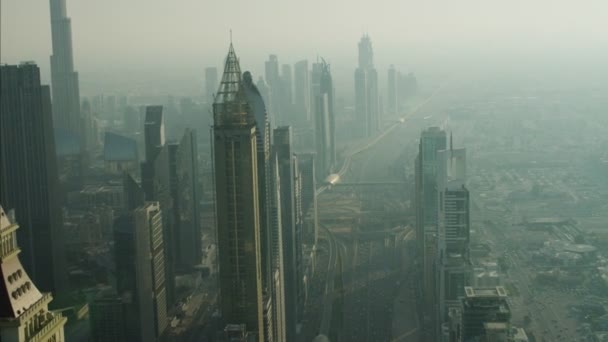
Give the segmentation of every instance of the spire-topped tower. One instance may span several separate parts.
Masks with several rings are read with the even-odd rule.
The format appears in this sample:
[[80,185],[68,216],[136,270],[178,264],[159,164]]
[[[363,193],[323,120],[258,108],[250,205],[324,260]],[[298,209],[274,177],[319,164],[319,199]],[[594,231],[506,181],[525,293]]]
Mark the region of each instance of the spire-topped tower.
[[257,334],[257,341],[263,342],[265,334],[263,309],[262,256],[262,220],[261,216],[264,196],[260,196],[260,173],[265,169],[258,164],[264,161],[258,161],[258,129],[255,118],[255,106],[249,105],[247,93],[238,59],[231,43],[230,45],[220,85],[213,106],[214,123],[213,130],[213,143],[218,242],[219,251],[220,289],[220,306],[225,324],[245,324],[248,331]]
[[243,80],[238,58],[231,42],[225,62],[224,72],[217,92],[215,96],[213,107],[214,109],[214,126],[231,125],[249,125],[254,124],[255,118],[250,112],[242,82]]

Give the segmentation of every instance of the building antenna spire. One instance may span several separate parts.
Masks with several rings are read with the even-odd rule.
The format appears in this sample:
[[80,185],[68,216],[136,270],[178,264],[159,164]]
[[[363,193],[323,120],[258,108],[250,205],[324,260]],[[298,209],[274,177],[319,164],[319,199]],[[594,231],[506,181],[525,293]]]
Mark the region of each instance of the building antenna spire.
[[230,43],[232,46],[232,29],[229,30],[230,39]]

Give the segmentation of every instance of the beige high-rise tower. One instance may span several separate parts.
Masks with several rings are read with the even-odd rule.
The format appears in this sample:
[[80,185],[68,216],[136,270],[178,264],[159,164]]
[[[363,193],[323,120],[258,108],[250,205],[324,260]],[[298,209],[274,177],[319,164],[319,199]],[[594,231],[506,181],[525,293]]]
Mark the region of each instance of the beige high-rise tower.
[[247,100],[238,59],[231,44],[226,60],[223,76],[213,104],[214,126],[213,125],[214,162],[220,277],[220,305],[223,321],[228,324],[245,324],[248,332],[256,333],[258,341],[264,342],[264,335],[260,223],[260,213],[256,132],[257,128],[254,114]]
[[41,293],[33,283],[21,265],[18,256],[21,251],[17,244],[17,236],[16,232],[19,227],[0,205],[0,239],[1,243],[0,254],[0,274],[2,283],[0,287],[0,341],[7,342],[40,341],[64,342],[64,332],[63,328],[67,319],[60,314],[48,311],[48,305],[52,300],[52,295],[48,293]]

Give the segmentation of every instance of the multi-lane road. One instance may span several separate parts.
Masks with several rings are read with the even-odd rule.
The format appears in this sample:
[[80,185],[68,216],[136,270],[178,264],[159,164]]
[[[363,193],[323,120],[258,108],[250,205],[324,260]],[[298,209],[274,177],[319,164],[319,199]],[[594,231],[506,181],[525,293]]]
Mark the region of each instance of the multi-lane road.
[[[390,265],[394,263],[395,253],[386,247],[384,239],[375,240],[354,236],[346,240],[337,236],[321,222],[322,233],[327,236],[329,257],[327,277],[319,332],[327,335],[331,334],[335,307],[336,296],[341,295],[342,318],[340,324],[340,339],[351,341],[387,341],[391,340],[394,301],[399,292],[401,275],[398,269],[391,269]],[[412,116],[418,113],[436,97],[441,86],[427,98],[405,115],[388,124],[383,130],[374,137],[366,140],[351,148],[343,156],[343,165],[337,173],[327,178],[332,181],[323,184],[317,190],[318,197],[337,183],[342,182],[356,183],[362,181],[374,181],[380,171],[385,171],[399,153],[395,154],[394,142],[403,138],[392,133],[404,126]],[[343,287],[336,286],[335,282],[337,270],[343,270]],[[413,230],[408,230],[399,234],[400,241],[413,238]],[[404,342],[416,334],[412,331],[401,337]],[[351,227],[355,233],[361,227]],[[339,295],[333,291],[340,291]]]

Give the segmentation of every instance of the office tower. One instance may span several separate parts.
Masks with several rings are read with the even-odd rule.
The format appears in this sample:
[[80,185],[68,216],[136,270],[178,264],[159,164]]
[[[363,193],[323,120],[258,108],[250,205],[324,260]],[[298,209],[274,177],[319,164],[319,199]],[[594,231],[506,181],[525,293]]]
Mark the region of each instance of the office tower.
[[315,115],[315,148],[317,155],[317,178],[324,179],[333,172],[336,157],[335,150],[335,126],[334,95],[333,84],[329,65],[323,59],[322,62],[313,64],[313,91],[317,92],[313,94],[315,101],[314,105]]
[[145,140],[145,157],[148,162],[154,160],[165,143],[165,133],[163,111],[163,106],[147,106],[146,110],[144,126]]
[[124,206],[122,209],[127,211],[131,211],[135,209],[140,206],[144,205],[145,201],[145,194],[143,190],[140,185],[136,182],[131,174],[124,173],[123,180],[123,202]]
[[469,281],[471,269],[469,254],[470,215],[469,193],[466,187],[466,149],[453,149],[450,143],[450,149],[437,151],[438,168],[437,172],[438,206],[438,216],[437,249],[438,291],[437,298],[439,307],[438,314],[438,327],[449,324],[449,307],[459,306],[459,298],[464,296],[464,287],[470,285]]
[[358,45],[359,53],[359,62],[358,67],[355,72],[355,95],[356,119],[357,123],[360,128],[360,134],[364,137],[369,137],[377,131],[379,126],[379,108],[378,79],[377,72],[373,64],[373,53],[371,40],[368,35],[364,35],[361,39]]
[[462,299],[462,333],[463,341],[473,341],[477,340],[496,341],[491,339],[487,339],[487,334],[500,327],[500,330],[510,330],[510,325],[511,313],[506,290],[502,286],[491,288],[481,288],[465,287],[464,296]]
[[169,308],[173,305],[175,298],[175,275],[177,246],[175,236],[174,221],[173,200],[171,190],[171,180],[169,146],[165,142],[164,118],[162,106],[146,106],[144,126],[144,135],[146,159],[141,165],[142,188],[145,194],[146,201],[158,201],[163,214],[163,236],[165,244],[164,252],[166,264],[165,271],[166,277],[167,303]]
[[171,182],[171,195],[173,202],[175,249],[175,259],[177,267],[185,272],[202,263],[202,231],[200,223],[199,199],[200,195],[197,180],[198,176],[197,145],[195,131],[187,128],[180,142],[168,144],[169,148],[169,162]]
[[299,167],[299,162],[297,154],[292,154],[293,180],[293,199],[294,215],[295,237],[295,241],[296,257],[295,261],[296,267],[296,281],[297,307],[298,319],[300,320],[303,315],[305,300],[304,278],[305,270],[303,255],[303,237],[304,219],[303,219],[301,195],[302,177]]
[[87,151],[91,151],[95,150],[100,146],[99,135],[99,123],[97,119],[93,114],[90,102],[86,98],[82,101],[81,112],[81,119],[82,126],[81,130],[84,136],[84,149]]
[[118,295],[131,298],[128,323],[132,326],[129,340],[140,341],[156,341],[163,333],[167,326],[167,295],[165,287],[165,262],[162,213],[158,202],[148,202],[134,210],[123,215],[116,219],[114,232],[117,288]]
[[215,179],[220,278],[220,307],[224,322],[232,324],[245,324],[247,331],[256,332],[258,342],[264,342],[264,330],[262,284],[262,271],[260,225],[260,210],[258,180],[256,119],[246,96],[238,59],[231,44],[226,58],[224,72],[213,105],[214,124],[213,129],[213,140]]
[[50,58],[51,66],[52,91],[53,105],[53,116],[55,129],[69,132],[79,137],[80,144],[85,141],[81,130],[80,103],[78,77],[78,73],[74,70],[71,30],[71,20],[67,17],[66,0],[50,0],[51,29],[52,37],[52,49],[53,53]]
[[[433,321],[437,318],[436,282],[437,238],[437,224],[439,213],[439,202],[437,184],[437,174],[438,164],[437,151],[446,149],[446,132],[437,127],[431,127],[422,132],[419,145],[419,151],[416,161],[416,234],[418,242],[418,250],[422,259],[422,272],[423,294],[426,311],[424,316],[428,320]],[[433,322],[429,322],[430,326],[434,326]]]
[[101,290],[89,304],[89,318],[91,333],[91,341],[96,342],[125,342],[129,341],[129,330],[128,321],[130,313],[130,296],[120,297],[113,288],[105,288]]
[[291,65],[287,64],[283,64],[281,70],[281,85],[280,89],[282,118],[283,118],[285,124],[293,125],[293,123],[297,120],[297,116],[293,110],[293,77]]
[[301,234],[308,236],[307,241],[315,246],[318,238],[318,231],[317,200],[316,196],[315,159],[315,153],[301,153],[296,156],[299,164],[301,189],[301,208],[305,227],[308,227]]
[[282,123],[284,119],[283,108],[281,108],[282,96],[282,89],[281,91],[282,84],[279,72],[279,66],[278,57],[273,54],[269,56],[269,60],[265,62],[265,80],[269,88],[270,98],[267,107],[269,115],[269,121],[273,122],[275,126]]
[[270,215],[272,231],[272,258],[273,280],[273,295],[275,322],[276,320],[274,335],[276,341],[286,341],[286,318],[285,285],[284,255],[285,253],[283,243],[282,223],[281,218],[282,212],[281,189],[281,183],[278,158],[274,152],[271,165],[271,178],[272,182],[271,193],[271,208]]
[[296,242],[295,215],[293,184],[294,178],[293,163],[291,145],[292,147],[292,135],[290,126],[285,126],[274,129],[274,147],[278,164],[278,171],[280,182],[281,215],[282,235],[282,241],[284,256],[285,302],[286,311],[285,316],[287,341],[295,340],[296,336],[297,312],[298,277],[296,264],[298,251],[301,251]]
[[268,85],[264,80],[264,78],[260,76],[257,81],[256,84],[258,91],[262,97],[263,100],[266,105],[268,120],[269,122],[272,114],[270,111],[272,109],[270,108],[272,96],[271,91]]
[[207,103],[212,103],[213,99],[213,94],[216,89],[217,89],[218,83],[218,71],[216,67],[207,67],[205,70],[205,85],[206,97],[205,99],[209,102]]
[[397,72],[394,66],[395,65],[391,65],[388,71],[388,94],[387,99],[388,103],[387,108],[388,112],[392,114],[397,114],[399,108],[397,81],[398,83],[397,76]]
[[311,87],[309,75],[308,60],[302,60],[294,64],[294,81],[295,83],[294,102],[296,109],[298,117],[295,123],[306,122],[312,123],[312,117],[310,108],[311,106],[311,102],[310,95]]
[[290,107],[293,103],[293,78],[292,69],[291,65],[287,64],[282,64],[281,74],[282,86],[284,98],[284,102]]
[[265,103],[261,94],[254,83],[250,72],[246,71],[242,77],[242,85],[245,97],[249,105],[249,109],[255,121],[256,129],[257,170],[258,182],[259,213],[260,223],[261,251],[263,286],[263,291],[269,291],[269,287],[272,282],[271,251],[270,247],[272,239],[272,235],[270,221],[270,191],[272,184],[270,178],[270,138],[271,132],[266,110]]
[[[60,342],[64,342],[64,326],[67,319],[60,314],[48,311],[48,306],[52,299],[51,293],[40,292],[26,270],[20,262],[19,255],[21,251],[17,237],[19,226],[16,222],[14,215],[5,212],[0,204],[0,239],[1,243],[0,254],[0,340],[4,342],[17,342],[26,341],[49,340]],[[28,246],[22,246],[24,251]]]
[[18,233],[18,239],[22,247],[22,262],[29,275],[42,291],[62,291],[66,288],[65,260],[62,235],[62,215],[58,196],[59,192],[49,86],[41,86],[39,70],[35,64],[26,63],[19,65],[0,65],[0,200],[3,205],[16,210],[17,220],[23,227]]

